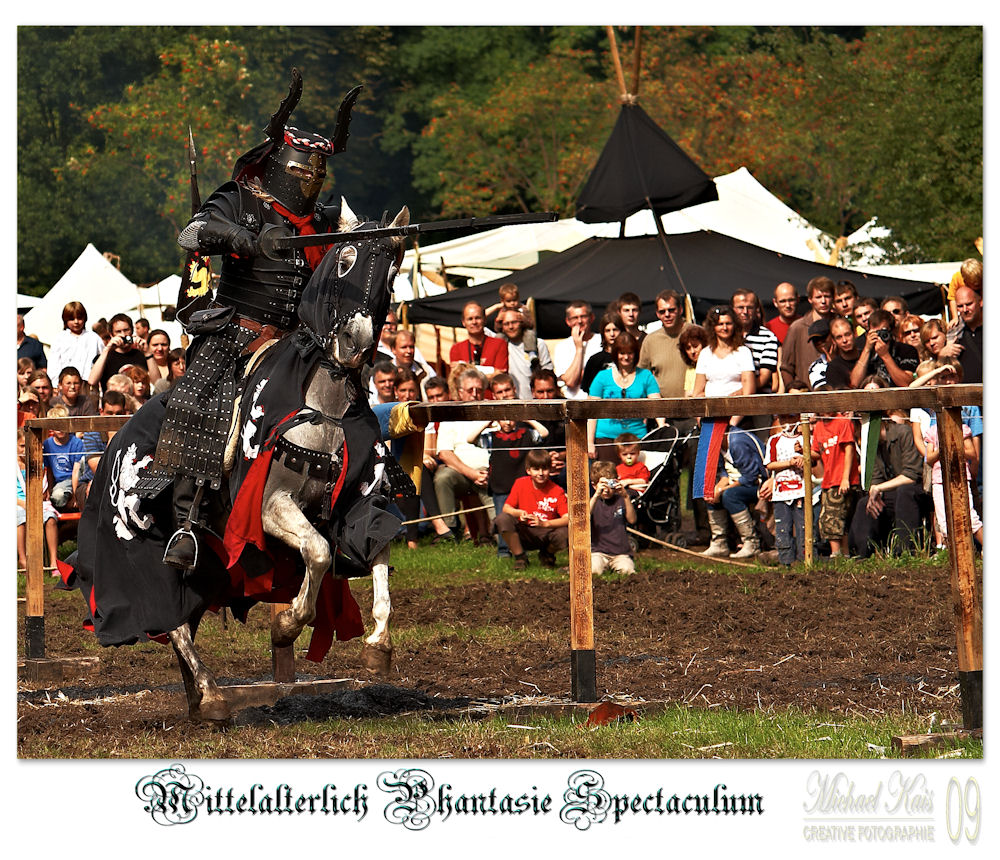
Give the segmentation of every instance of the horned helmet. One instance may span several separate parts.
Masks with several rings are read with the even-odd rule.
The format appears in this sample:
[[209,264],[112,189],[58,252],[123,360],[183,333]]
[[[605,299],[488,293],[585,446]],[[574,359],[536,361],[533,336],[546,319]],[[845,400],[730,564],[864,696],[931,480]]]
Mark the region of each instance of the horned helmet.
[[234,168],[232,179],[245,182],[264,197],[272,199],[297,217],[307,216],[313,212],[325,179],[327,158],[346,149],[351,111],[363,87],[357,86],[346,95],[339,109],[333,138],[329,139],[319,134],[285,125],[302,94],[302,76],[294,67],[289,91],[265,129],[267,140],[240,158]]

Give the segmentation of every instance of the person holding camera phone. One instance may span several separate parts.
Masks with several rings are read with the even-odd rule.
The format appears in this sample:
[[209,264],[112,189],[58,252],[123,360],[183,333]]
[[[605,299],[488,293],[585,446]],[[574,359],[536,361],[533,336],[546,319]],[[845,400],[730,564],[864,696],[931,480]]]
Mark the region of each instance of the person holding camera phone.
[[870,375],[877,375],[894,387],[907,387],[913,380],[915,371],[919,362],[919,354],[914,347],[896,340],[894,334],[896,324],[892,313],[879,309],[870,314],[867,334],[858,337],[855,344],[860,354],[850,374],[850,384],[852,388],[860,388],[863,380]]
[[100,384],[102,394],[107,391],[108,380],[126,366],[133,365],[148,370],[151,385],[160,379],[160,373],[154,357],[150,354],[145,340],[133,337],[133,322],[127,314],[121,313],[112,317],[109,323],[112,337],[92,366],[87,380],[92,386]]
[[616,467],[611,461],[598,460],[590,468],[590,478],[593,491],[589,504],[591,523],[591,561],[593,574],[599,574],[609,569],[617,573],[630,574],[635,572],[633,553],[627,531],[628,527],[636,525],[637,517],[630,495],[616,474]]

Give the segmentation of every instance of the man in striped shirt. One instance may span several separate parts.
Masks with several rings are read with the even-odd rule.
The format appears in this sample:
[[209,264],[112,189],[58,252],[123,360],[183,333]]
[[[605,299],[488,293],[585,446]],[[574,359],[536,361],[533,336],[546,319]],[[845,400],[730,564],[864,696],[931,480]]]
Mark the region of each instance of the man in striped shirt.
[[757,393],[772,393],[772,380],[778,369],[778,340],[775,334],[762,324],[763,310],[758,297],[751,289],[740,288],[733,293],[731,304],[743,328],[744,343],[752,352],[757,379]]

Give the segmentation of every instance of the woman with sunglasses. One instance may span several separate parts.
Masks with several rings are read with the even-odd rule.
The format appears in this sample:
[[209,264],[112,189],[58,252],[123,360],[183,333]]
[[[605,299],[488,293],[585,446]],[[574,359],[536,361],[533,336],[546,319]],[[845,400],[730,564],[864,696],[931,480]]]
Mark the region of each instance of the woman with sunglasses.
[[[597,373],[590,387],[590,399],[629,399],[660,398],[659,384],[651,371],[637,367],[639,346],[635,338],[623,331],[616,337],[611,352],[615,363]],[[622,418],[592,419],[588,421],[588,454],[594,459],[617,461],[617,450],[613,441],[621,434],[631,433],[641,439],[646,433],[645,418]],[[656,418],[657,424],[662,426],[666,420],[662,418]]]
[[[707,344],[699,354],[695,370],[695,382],[691,397],[712,396],[752,395],[756,393],[756,376],[753,357],[748,347],[743,345],[743,333],[741,325],[732,308],[727,305],[711,309],[704,322]],[[729,421],[731,426],[737,426],[743,417],[735,415]]]
[[920,360],[922,361],[929,357],[921,340],[920,334],[923,324],[923,320],[918,316],[914,314],[906,314],[898,325],[896,339],[901,342],[907,344],[917,350]]

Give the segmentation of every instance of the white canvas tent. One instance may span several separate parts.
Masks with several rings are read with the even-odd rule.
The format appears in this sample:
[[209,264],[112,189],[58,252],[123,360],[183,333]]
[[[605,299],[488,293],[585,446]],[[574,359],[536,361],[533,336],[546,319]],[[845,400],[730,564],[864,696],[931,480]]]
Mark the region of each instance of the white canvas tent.
[[[37,337],[45,346],[49,346],[63,329],[62,310],[69,301],[81,301],[87,310],[89,325],[102,317],[109,319],[115,314],[123,312],[135,318],[141,315],[149,319],[153,328],[162,327],[171,335],[171,345],[180,345],[181,328],[176,322],[163,325],[158,296],[162,296],[166,305],[176,300],[178,276],[172,276],[160,284],[158,293],[156,286],[140,289],[108,261],[92,244],[88,244],[74,263],[36,305],[25,314],[25,331]],[[140,302],[144,313],[139,313]]]
[[413,281],[419,295],[431,295],[444,292],[444,288],[426,277],[416,277],[415,269],[418,258],[420,273],[437,272],[443,262],[448,274],[470,278],[470,283],[484,282],[539,263],[541,252],[561,252],[593,235],[593,227],[570,219],[565,219],[557,222],[538,224],[511,225],[482,232],[420,248],[412,248],[405,253],[400,275],[410,276],[405,284],[398,279],[394,289],[396,300],[408,300],[413,298]]
[[[826,262],[835,240],[814,226],[769,191],[744,167],[714,179],[719,199],[667,214],[663,219],[663,228],[668,235],[708,230],[780,253],[808,260]],[[470,278],[470,284],[486,282],[536,264],[545,252],[559,253],[593,236],[618,237],[621,225],[613,223],[586,224],[575,219],[564,219],[550,224],[508,226],[409,251],[405,255],[402,270],[415,280],[413,273],[418,255],[422,272],[437,271],[443,263],[449,273]],[[650,210],[643,210],[626,219],[625,236],[653,235],[657,231]],[[868,261],[882,254],[866,232],[848,237],[849,245],[865,243]],[[415,288],[421,295],[433,295],[445,290],[425,277],[420,279]],[[401,285],[395,298],[402,300],[413,298],[411,291]]]
[[39,304],[25,315],[25,331],[35,336],[45,345],[50,345],[63,328],[62,315],[63,308],[70,300],[84,303],[90,324],[102,317],[108,318],[137,304],[137,287],[97,251],[92,244],[88,244],[74,263],[48,292]]
[[17,293],[16,300],[17,312],[22,314],[26,313],[41,302],[41,298],[36,296],[26,295],[28,294]]
[[[396,301],[408,301],[417,296],[440,294],[446,290],[425,275],[439,270],[442,264],[449,274],[470,278],[470,285],[484,283],[538,263],[546,253],[559,253],[593,236],[618,237],[621,225],[614,223],[587,224],[572,218],[548,224],[507,226],[408,251],[393,290]],[[828,263],[836,238],[818,229],[765,188],[744,166],[734,172],[714,178],[719,199],[667,214],[663,218],[664,231],[669,235],[706,230],[728,236],[775,252],[815,262]],[[947,282],[959,263],[928,263],[916,265],[882,265],[886,252],[876,243],[889,233],[870,222],[847,237],[847,248],[841,252],[840,265],[883,275],[921,281]],[[625,220],[625,236],[653,235],[657,232],[652,213],[645,209]]]
[[166,307],[175,307],[181,281],[180,275],[172,274],[158,283],[145,287],[137,288],[138,300],[133,302],[132,306],[122,310],[134,319],[144,317],[149,320],[151,329],[162,329],[168,333],[172,348],[182,345],[180,340],[183,329],[179,322],[175,320],[164,321],[163,312]]

